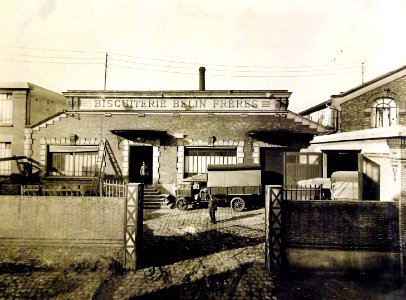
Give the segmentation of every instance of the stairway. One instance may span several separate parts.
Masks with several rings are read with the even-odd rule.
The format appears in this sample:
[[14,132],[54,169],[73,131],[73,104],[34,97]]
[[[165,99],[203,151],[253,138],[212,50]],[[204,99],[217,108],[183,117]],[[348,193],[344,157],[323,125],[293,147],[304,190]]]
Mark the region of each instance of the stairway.
[[158,189],[151,185],[146,185],[144,188],[144,203],[143,208],[146,209],[152,209],[169,208],[165,203],[165,198],[163,197]]

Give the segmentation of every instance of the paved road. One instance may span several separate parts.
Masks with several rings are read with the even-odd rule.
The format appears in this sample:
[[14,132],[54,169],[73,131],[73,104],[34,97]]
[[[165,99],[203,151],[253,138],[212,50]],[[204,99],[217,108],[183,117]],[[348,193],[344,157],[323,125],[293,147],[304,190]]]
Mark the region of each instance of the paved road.
[[271,299],[272,282],[264,266],[264,244],[265,236],[264,209],[259,209],[236,213],[227,207],[220,207],[217,212],[217,224],[211,224],[207,209],[196,209],[187,211],[171,210],[144,211],[144,243],[141,269],[110,280],[99,292],[99,299]]

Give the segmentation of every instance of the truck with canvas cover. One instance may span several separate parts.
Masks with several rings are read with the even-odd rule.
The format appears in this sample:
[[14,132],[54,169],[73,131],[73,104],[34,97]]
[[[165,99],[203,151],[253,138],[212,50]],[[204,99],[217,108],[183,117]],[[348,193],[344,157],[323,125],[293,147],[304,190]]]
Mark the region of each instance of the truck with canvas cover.
[[208,194],[228,204],[236,211],[242,211],[246,206],[258,203],[261,198],[261,167],[257,164],[231,164],[229,165],[208,165],[207,169],[207,180],[196,181],[202,179],[206,174],[196,175],[185,179],[178,185],[177,192],[177,207],[180,209],[187,209],[188,204],[199,204],[208,201]]

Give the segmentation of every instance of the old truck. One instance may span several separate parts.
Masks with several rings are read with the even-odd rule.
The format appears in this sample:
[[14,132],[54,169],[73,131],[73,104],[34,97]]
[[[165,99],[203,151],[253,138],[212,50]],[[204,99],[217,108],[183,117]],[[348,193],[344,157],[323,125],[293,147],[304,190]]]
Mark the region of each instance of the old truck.
[[259,164],[231,164],[229,165],[208,165],[207,170],[207,174],[202,174],[196,175],[186,178],[177,186],[176,193],[177,198],[176,207],[181,210],[186,210],[190,204],[197,206],[207,202],[210,195],[230,205],[236,211],[243,211],[245,207],[257,204],[261,201],[262,188],[261,185],[261,169]]

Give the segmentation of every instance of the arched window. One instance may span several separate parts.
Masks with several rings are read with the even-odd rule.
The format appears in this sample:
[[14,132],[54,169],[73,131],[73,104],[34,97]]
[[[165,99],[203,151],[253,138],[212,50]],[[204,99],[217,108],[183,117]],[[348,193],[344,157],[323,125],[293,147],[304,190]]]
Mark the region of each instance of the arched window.
[[371,124],[373,128],[393,126],[397,124],[397,107],[396,103],[393,99],[389,98],[380,98],[373,101],[371,113]]

